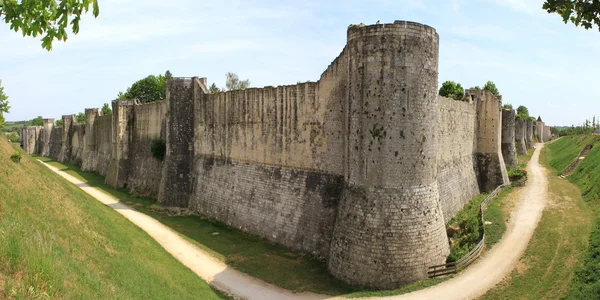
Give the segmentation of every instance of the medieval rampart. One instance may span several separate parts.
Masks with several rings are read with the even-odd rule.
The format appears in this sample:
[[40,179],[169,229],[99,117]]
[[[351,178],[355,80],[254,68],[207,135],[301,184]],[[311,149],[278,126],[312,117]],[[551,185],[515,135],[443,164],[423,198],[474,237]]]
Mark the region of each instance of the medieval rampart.
[[[393,24],[348,27],[348,44],[317,81],[286,86],[255,88],[211,94],[207,91],[205,79],[181,78],[168,81],[166,101],[142,105],[132,99],[112,101],[113,115],[102,116],[98,109],[86,109],[86,124],[78,124],[72,115],[63,116],[63,126],[54,126],[51,120],[39,132],[42,154],[81,165],[82,169],[102,174],[109,185],[156,198],[162,205],[184,207],[232,226],[297,250],[309,252],[325,259],[332,274],[346,282],[380,288],[390,288],[425,278],[428,266],[444,263],[450,250],[444,226],[475,194],[491,191],[508,180],[501,148],[502,124],[501,99],[487,91],[467,90],[464,102],[438,96],[438,36],[435,29],[417,23],[398,21]],[[163,159],[150,149],[162,144],[166,148]]]

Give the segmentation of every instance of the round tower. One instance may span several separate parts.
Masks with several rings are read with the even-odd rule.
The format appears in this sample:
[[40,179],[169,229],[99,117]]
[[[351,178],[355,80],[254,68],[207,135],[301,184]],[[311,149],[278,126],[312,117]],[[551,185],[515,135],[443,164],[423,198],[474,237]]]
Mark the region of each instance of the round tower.
[[394,288],[403,284],[427,278],[427,267],[445,262],[449,249],[437,185],[436,141],[438,66],[439,37],[434,28],[417,23],[398,21],[394,23],[369,26],[351,26],[348,30],[348,96],[346,124],[347,128],[344,175],[346,184],[339,208],[327,267],[333,275],[349,283],[379,288]]

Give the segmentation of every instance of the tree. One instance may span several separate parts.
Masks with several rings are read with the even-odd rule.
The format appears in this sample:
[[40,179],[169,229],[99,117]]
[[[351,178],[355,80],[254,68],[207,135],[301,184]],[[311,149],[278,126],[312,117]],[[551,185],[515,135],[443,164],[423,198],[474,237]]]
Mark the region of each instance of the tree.
[[453,81],[445,81],[442,85],[439,91],[439,95],[444,97],[448,97],[457,100],[463,100],[465,95],[464,90],[460,83],[456,83]]
[[517,109],[517,114],[521,115],[526,116],[528,117],[529,115],[528,108],[522,105],[520,105]]
[[77,123],[85,123],[86,121],[86,117],[85,113],[81,112],[76,115],[75,119]]
[[245,89],[249,87],[250,83],[249,79],[244,80],[240,80],[237,74],[230,72],[229,71],[226,75],[226,88],[228,91],[241,89]]
[[112,110],[109,105],[108,103],[105,103],[101,109],[102,116],[103,115],[108,115],[112,114]]
[[55,121],[57,127],[58,126],[62,126],[63,124],[63,120],[61,119],[59,119]]
[[508,109],[513,109],[513,108],[512,104],[505,104],[504,103],[503,108]]
[[221,89],[217,87],[215,83],[212,83],[212,84],[209,88],[210,93],[215,93],[222,92],[222,90]]
[[499,94],[499,92],[496,86],[492,81],[489,81],[484,85],[483,90],[487,90],[494,94],[494,95],[498,96]]
[[562,18],[564,23],[572,22],[575,26],[581,26],[589,30],[594,24],[600,27],[600,2],[595,0],[594,1],[586,0],[547,0],[543,5],[543,9],[550,13],[558,13]]
[[98,0],[19,0],[0,0],[0,18],[4,19],[5,23],[10,24],[10,29],[16,32],[20,32],[25,36],[34,36],[43,35],[42,39],[42,47],[47,50],[51,50],[54,39],[61,41],[67,41],[67,30],[71,27],[73,34],[79,33],[79,24],[82,15],[88,12],[91,5],[93,14],[96,18],[99,12]]
[[42,116],[39,116],[35,118],[30,121],[30,125],[33,126],[43,126],[44,124]]
[[125,93],[119,92],[118,97],[120,99],[137,99],[144,103],[148,103],[158,101],[165,99],[166,95],[166,77],[162,75],[154,76],[156,75],[149,75],[149,76],[136,82],[129,87]]
[[479,86],[474,86],[476,87],[472,87],[469,89],[474,90],[481,90],[481,87]]
[[3,114],[9,112],[10,108],[9,104],[8,99],[9,98],[4,91],[4,87],[2,85],[2,80],[0,80],[0,128],[4,128],[5,120]]
[[164,78],[165,76],[165,81],[168,81],[173,79],[172,73],[168,70],[165,73]]

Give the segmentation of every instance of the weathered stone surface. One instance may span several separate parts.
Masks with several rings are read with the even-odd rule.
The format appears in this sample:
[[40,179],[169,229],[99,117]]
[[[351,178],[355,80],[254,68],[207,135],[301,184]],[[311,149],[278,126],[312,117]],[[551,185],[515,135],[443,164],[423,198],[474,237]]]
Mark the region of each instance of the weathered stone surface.
[[529,149],[533,148],[533,124],[531,120],[527,120],[525,121],[526,127],[526,133],[525,135],[527,148]]
[[41,131],[42,131],[43,127],[39,126],[25,126],[21,128],[21,144],[23,149],[25,153],[29,154],[38,153],[39,143],[38,143]]
[[515,111],[512,109],[502,109],[502,143],[501,145],[504,162],[507,168],[511,168],[517,166],[517,156],[515,142]]
[[515,122],[515,137],[516,149],[518,153],[522,154],[526,154],[527,152],[527,148],[525,140],[526,126],[526,122],[531,122],[528,120],[520,119],[516,119]]

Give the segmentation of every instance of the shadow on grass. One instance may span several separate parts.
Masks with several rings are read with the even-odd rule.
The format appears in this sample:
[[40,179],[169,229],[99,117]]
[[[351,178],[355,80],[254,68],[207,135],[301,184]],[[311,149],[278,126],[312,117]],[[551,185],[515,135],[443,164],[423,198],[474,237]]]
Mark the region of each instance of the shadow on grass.
[[96,173],[82,171],[78,166],[60,162],[46,157],[34,156],[34,157],[59,169],[119,199],[123,203],[138,211],[148,215],[169,227],[194,244],[235,269],[272,284],[296,292],[309,292],[353,298],[357,297],[397,295],[410,292],[431,286],[450,278],[441,278],[429,279],[402,287],[398,289],[385,291],[375,291],[364,288],[351,286],[331,276],[327,270],[326,263],[308,254],[298,252],[230,227],[215,220],[195,215],[181,216],[172,216],[165,213],[163,208],[157,204],[155,199],[147,197],[135,197],[125,190],[112,188],[104,183],[104,177]]

